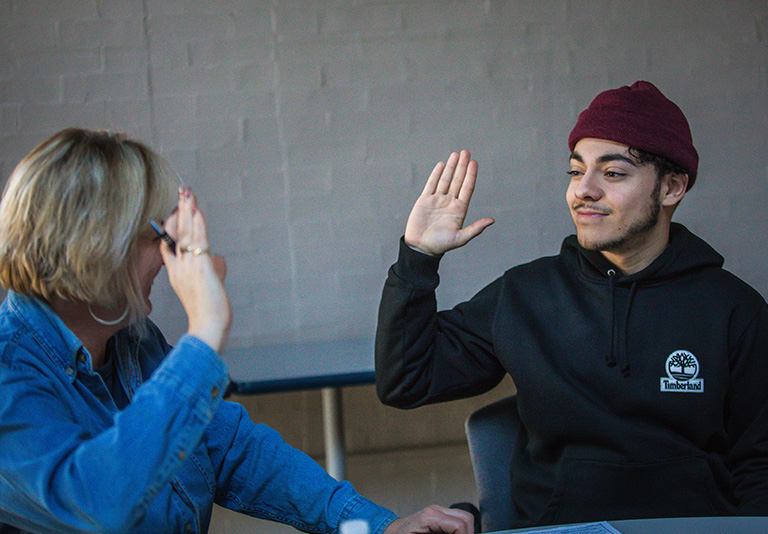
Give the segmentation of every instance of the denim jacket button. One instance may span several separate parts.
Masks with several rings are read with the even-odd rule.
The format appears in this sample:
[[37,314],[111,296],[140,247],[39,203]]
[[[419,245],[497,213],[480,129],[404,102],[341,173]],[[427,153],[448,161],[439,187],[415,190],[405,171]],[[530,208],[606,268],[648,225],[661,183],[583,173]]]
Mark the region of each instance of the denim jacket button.
[[213,398],[217,398],[219,395],[219,388],[215,386],[211,389],[211,395]]
[[65,370],[65,371],[68,376],[72,376],[74,374],[74,370],[71,366],[67,366]]
[[184,532],[189,533],[194,532],[190,523],[186,523],[184,527]]

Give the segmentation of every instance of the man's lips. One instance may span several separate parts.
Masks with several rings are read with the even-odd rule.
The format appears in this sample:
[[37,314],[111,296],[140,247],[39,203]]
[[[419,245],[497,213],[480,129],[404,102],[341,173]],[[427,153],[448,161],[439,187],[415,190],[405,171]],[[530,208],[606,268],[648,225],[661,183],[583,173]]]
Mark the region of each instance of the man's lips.
[[573,207],[574,213],[580,217],[595,218],[606,216],[610,214],[610,210],[598,207],[581,204]]

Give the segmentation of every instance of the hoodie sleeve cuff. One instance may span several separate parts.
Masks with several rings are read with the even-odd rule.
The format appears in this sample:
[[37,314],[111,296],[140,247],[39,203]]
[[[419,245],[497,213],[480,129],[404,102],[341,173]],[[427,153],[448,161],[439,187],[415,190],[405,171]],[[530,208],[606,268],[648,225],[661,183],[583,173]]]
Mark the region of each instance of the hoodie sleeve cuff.
[[420,252],[409,247],[404,241],[404,237],[401,237],[399,244],[399,254],[397,262],[392,267],[392,273],[400,279],[416,287],[435,288],[439,283],[438,267],[442,256],[431,256]]

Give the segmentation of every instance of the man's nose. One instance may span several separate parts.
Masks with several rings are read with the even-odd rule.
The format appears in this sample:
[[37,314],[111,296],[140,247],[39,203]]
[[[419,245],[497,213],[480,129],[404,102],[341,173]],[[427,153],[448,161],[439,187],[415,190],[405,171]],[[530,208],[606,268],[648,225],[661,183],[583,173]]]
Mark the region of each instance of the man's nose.
[[575,196],[580,199],[596,200],[602,197],[603,193],[597,173],[590,171],[586,171],[576,185],[574,191]]

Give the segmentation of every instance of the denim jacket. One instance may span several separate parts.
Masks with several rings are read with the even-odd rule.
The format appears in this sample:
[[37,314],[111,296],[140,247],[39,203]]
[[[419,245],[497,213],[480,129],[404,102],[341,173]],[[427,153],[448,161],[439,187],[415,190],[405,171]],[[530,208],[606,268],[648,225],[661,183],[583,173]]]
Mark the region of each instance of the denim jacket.
[[139,338],[128,328],[117,333],[111,341],[118,378],[130,403],[120,410],[101,377],[92,367],[91,359],[83,345],[43,301],[10,292],[0,308],[0,532],[206,533],[214,503],[252,516],[280,522],[311,533],[335,533],[342,520],[367,519],[373,534],[380,534],[396,515],[357,494],[348,482],[337,482],[309,457],[286,444],[277,433],[263,424],[253,424],[241,405],[221,400],[228,383],[226,368],[216,352],[195,337],[186,335],[171,349],[155,325],[148,321],[149,334]]

